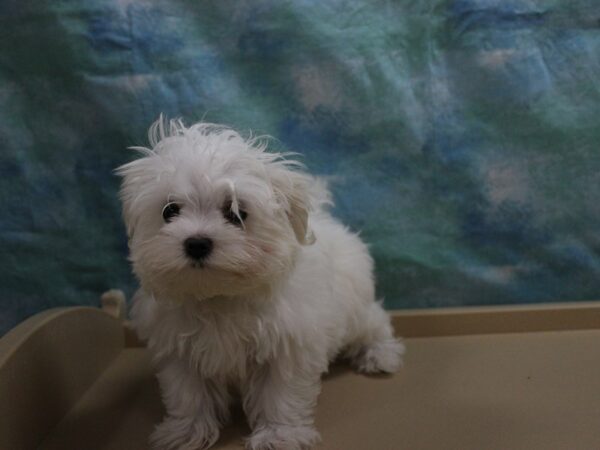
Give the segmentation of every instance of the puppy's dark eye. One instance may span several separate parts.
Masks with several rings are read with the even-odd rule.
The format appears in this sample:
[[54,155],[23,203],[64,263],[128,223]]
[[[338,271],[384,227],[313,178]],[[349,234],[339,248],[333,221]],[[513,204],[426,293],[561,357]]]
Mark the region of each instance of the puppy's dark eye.
[[237,215],[231,208],[231,203],[225,205],[223,209],[223,215],[226,220],[236,226],[241,226],[246,219],[248,215],[246,211],[239,209]]
[[169,222],[175,217],[179,215],[180,211],[180,207],[177,203],[171,202],[170,202],[163,208],[162,213],[163,220],[168,223]]

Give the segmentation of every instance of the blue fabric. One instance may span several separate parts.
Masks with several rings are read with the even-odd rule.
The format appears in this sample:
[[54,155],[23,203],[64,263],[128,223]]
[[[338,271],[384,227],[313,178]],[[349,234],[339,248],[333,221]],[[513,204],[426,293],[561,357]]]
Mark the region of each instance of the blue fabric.
[[594,299],[600,292],[600,154],[597,149],[600,141],[600,12],[597,1],[537,0],[308,1],[202,2],[110,0],[86,0],[78,2],[0,2],[0,303],[0,330],[5,330],[28,315],[56,305],[96,304],[101,291],[117,286],[131,293],[135,284],[126,260],[127,247],[116,194],[119,182],[111,170],[134,156],[124,148],[145,143],[145,128],[162,113],[191,122],[203,119],[278,137],[276,148],[300,152],[311,171],[330,178],[337,206],[334,212],[369,242],[377,264],[378,291],[389,307],[421,307]]

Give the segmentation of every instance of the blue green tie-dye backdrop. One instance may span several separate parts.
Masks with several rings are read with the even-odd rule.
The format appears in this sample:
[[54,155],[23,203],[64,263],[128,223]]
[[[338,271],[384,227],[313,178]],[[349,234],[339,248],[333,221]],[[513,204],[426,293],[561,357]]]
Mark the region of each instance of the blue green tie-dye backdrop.
[[0,332],[34,312],[57,305],[96,304],[101,291],[118,286],[131,292],[135,285],[126,260],[126,241],[116,194],[119,182],[111,170],[134,156],[124,148],[145,143],[145,129],[161,112],[190,122],[203,119],[276,136],[280,149],[300,151],[311,171],[330,177],[337,204],[334,212],[369,241],[377,264],[378,288],[388,307],[420,307],[591,299],[600,294],[600,7],[598,1],[541,0],[251,1],[174,1],[96,0],[43,2],[0,0]]

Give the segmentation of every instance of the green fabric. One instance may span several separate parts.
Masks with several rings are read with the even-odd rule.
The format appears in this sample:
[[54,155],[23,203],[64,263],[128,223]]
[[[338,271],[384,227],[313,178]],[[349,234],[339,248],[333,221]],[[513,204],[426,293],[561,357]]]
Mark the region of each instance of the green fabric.
[[131,293],[136,285],[126,261],[126,241],[116,194],[119,182],[111,170],[134,156],[125,147],[145,144],[145,130],[160,112],[192,122],[203,119],[278,137],[276,148],[300,152],[310,171],[330,178],[336,201],[335,213],[369,242],[377,264],[378,291],[389,307],[419,307],[592,299],[600,293],[600,187],[599,118],[600,108],[600,12],[597,1],[538,0],[374,1],[175,1],[87,0],[76,2],[0,2],[0,267],[0,329],[5,330],[29,314],[55,305],[96,304],[102,290],[121,287]]

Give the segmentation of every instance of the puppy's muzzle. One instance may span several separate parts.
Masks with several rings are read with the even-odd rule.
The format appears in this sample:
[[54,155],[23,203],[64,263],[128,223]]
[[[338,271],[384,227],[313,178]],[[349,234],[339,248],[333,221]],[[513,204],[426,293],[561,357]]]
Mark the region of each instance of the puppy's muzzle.
[[195,261],[201,261],[205,259],[209,256],[212,251],[213,247],[213,242],[210,238],[202,237],[189,237],[184,242],[184,249],[187,256]]

